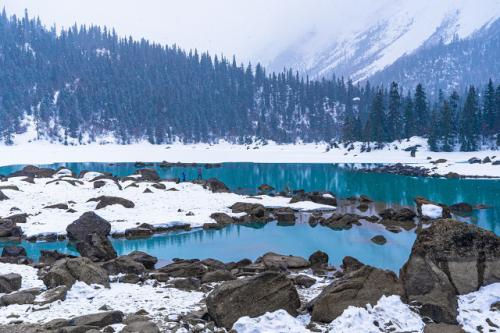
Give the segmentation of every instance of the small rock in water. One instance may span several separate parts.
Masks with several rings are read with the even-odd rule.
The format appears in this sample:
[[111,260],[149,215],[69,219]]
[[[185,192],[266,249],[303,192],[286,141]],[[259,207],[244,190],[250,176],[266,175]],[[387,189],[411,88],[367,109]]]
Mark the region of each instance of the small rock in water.
[[386,244],[387,240],[386,239],[383,235],[378,235],[371,238],[371,240],[372,242],[379,245],[383,245]]

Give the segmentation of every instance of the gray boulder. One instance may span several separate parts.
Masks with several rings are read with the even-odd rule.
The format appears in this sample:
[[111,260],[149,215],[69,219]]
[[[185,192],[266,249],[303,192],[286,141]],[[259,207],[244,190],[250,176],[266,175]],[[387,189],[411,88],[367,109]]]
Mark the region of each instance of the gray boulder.
[[69,326],[92,326],[99,327],[103,328],[103,327],[115,324],[122,323],[124,315],[121,311],[107,311],[109,312],[104,312],[92,314],[85,315],[73,318],[69,322]]
[[214,271],[208,272],[203,275],[202,280],[201,278],[202,283],[207,283],[218,282],[234,280],[235,278],[231,273],[230,271],[226,270],[216,270]]
[[500,237],[475,225],[449,220],[436,220],[430,227],[421,231],[418,235],[411,252],[410,258],[400,271],[400,275],[408,302],[421,305],[420,311],[421,315],[429,317],[438,323],[444,323],[455,324],[457,315],[457,295],[466,294],[477,290],[482,286],[500,281]]
[[18,274],[14,273],[10,273],[8,274],[0,275],[0,293],[10,293],[19,290],[21,287],[22,280],[22,276]]
[[109,287],[109,277],[107,272],[102,268],[94,263],[89,258],[81,258],[67,259],[63,259],[55,263],[47,273],[42,278],[43,282],[49,289],[64,285],[69,288],[77,281],[82,281],[88,284],[100,284],[106,287]]
[[13,293],[5,295],[3,295],[0,299],[0,306],[7,306],[15,304],[33,304],[33,303],[35,299],[35,295],[34,294],[29,292],[30,291],[21,291],[19,292]]
[[121,273],[124,274],[135,274],[140,275],[145,272],[145,268],[142,263],[135,260],[131,257],[127,256],[120,256],[116,258],[101,264],[101,267],[107,271],[111,275],[116,275]]
[[156,264],[159,260],[157,258],[148,254],[144,252],[138,251],[134,251],[130,253],[126,256],[128,257],[135,261],[140,263],[143,264],[146,269],[154,269]]
[[9,219],[0,219],[0,237],[20,237],[22,234],[22,230],[21,228],[17,226],[15,222]]
[[111,228],[110,223],[93,212],[86,212],[79,218],[73,222],[66,228],[67,234],[69,239],[73,241],[85,241],[88,234],[95,233],[99,234],[103,236],[108,236],[110,232]]
[[134,208],[135,204],[131,201],[130,200],[118,197],[110,196],[100,196],[100,197],[88,199],[87,202],[98,202],[96,209],[97,210],[104,208],[111,205],[121,205],[126,208]]
[[124,333],[160,333],[160,330],[156,324],[150,321],[136,321],[127,325],[123,328],[121,332]]
[[230,329],[239,318],[245,316],[256,317],[262,315],[267,312],[272,312],[280,309],[284,309],[293,316],[297,316],[297,310],[300,306],[300,301],[296,290],[293,284],[285,275],[275,272],[264,272],[256,276],[225,282],[214,289],[208,296],[206,302],[209,315],[213,318],[217,325],[225,328]]
[[27,253],[24,247],[20,246],[5,246],[2,251],[1,257],[14,257],[12,258],[19,257],[26,257],[27,255]]
[[85,240],[77,242],[76,245],[77,250],[82,257],[86,257],[95,262],[103,261],[107,261],[116,258],[117,254],[108,238],[107,237],[97,233],[91,233],[93,234],[88,234]]
[[363,265],[359,268],[352,271],[348,270],[346,274],[328,286],[314,299],[308,304],[308,308],[311,312],[313,322],[314,321],[329,323],[342,314],[345,309],[350,306],[360,307],[364,307],[368,304],[375,305],[382,296],[397,295],[403,296],[403,288],[398,278],[393,272],[379,269],[367,265]]
[[181,260],[167,265],[159,269],[159,272],[167,274],[172,277],[193,277],[200,278],[208,271],[208,267],[199,261],[191,260]]
[[310,265],[309,261],[301,257],[288,255],[288,256],[278,254],[271,252],[265,254],[260,258],[256,260],[257,263],[262,262],[266,268],[271,269],[295,269],[308,268]]
[[41,294],[35,299],[34,303],[38,305],[43,305],[47,304],[52,303],[59,300],[63,301],[66,299],[67,291],[69,290],[67,286],[62,285],[46,291]]

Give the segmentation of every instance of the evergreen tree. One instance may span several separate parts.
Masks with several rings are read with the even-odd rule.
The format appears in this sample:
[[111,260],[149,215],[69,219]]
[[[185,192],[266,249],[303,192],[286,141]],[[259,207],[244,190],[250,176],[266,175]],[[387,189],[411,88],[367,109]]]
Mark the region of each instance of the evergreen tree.
[[388,141],[393,141],[401,138],[401,98],[399,92],[398,84],[392,81],[389,93],[388,115],[387,120],[387,129]]
[[463,117],[461,127],[461,151],[472,151],[477,150],[478,146],[479,113],[478,97],[474,86],[471,86],[468,92],[463,111]]
[[373,141],[379,143],[386,141],[385,122],[384,116],[385,112],[383,90],[379,89],[374,98],[371,109],[369,122],[370,126],[370,141]]
[[416,134],[415,129],[415,125],[414,108],[412,99],[409,93],[408,95],[405,99],[404,106],[404,121],[403,125],[404,131],[404,136],[407,140],[408,139]]
[[428,112],[427,99],[425,91],[422,85],[418,84],[415,91],[414,104],[414,110],[416,118],[416,130],[420,135],[424,135],[428,133],[429,123],[430,121]]
[[438,128],[440,129],[442,141],[442,150],[448,152],[453,151],[453,117],[451,108],[448,101],[445,99],[441,107],[440,118]]

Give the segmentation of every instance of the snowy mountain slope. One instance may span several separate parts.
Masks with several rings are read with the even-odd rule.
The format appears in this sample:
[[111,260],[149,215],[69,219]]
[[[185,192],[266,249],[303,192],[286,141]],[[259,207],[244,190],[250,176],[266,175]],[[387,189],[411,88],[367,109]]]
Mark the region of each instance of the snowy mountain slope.
[[461,40],[456,40],[448,44],[440,43],[429,46],[425,45],[411,54],[403,56],[389,66],[369,78],[371,83],[388,85],[392,81],[396,81],[402,86],[408,88],[414,88],[418,83],[422,83],[431,94],[437,94],[440,88],[448,94],[454,90],[460,92],[469,85],[481,86],[485,84],[488,77],[495,82],[500,82],[500,19],[497,19],[494,23],[465,39]]
[[337,29],[333,35],[327,24],[318,23],[315,29],[306,32],[275,57],[268,65],[271,69],[281,69],[285,67],[296,68],[313,78],[329,76],[334,73],[338,76],[342,75],[351,77],[355,81],[361,81],[390,65],[402,56],[411,53],[424,45],[429,46],[441,42],[446,44],[452,42],[455,37],[462,38],[468,37],[482,28],[487,26],[500,17],[500,0],[488,0],[474,1],[470,0],[410,1],[385,1],[365,3],[366,8],[360,8],[359,15],[349,13],[350,17],[344,17],[345,11],[333,11],[329,20],[343,20],[345,28]]

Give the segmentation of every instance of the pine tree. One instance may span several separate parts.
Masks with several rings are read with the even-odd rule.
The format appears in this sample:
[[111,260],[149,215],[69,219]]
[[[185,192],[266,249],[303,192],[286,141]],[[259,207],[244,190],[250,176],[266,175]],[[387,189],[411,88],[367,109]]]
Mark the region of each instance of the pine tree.
[[422,84],[418,84],[415,91],[414,104],[414,110],[416,118],[416,131],[422,135],[428,134],[429,126],[428,125],[430,120],[429,118],[427,102],[426,94]]
[[479,120],[479,112],[478,97],[474,86],[470,86],[467,97],[464,105],[462,122],[461,131],[461,151],[472,151],[477,150],[478,146]]
[[453,151],[453,128],[452,130],[453,117],[451,109],[448,101],[445,99],[441,107],[439,125],[438,125],[441,133],[442,143],[442,150],[448,152]]
[[384,99],[383,92],[380,88],[373,99],[372,106],[370,116],[370,140],[379,143],[386,141],[385,124],[384,113],[385,115],[384,106]]
[[484,93],[483,104],[483,120],[482,133],[487,136],[495,134],[495,126],[496,102],[495,89],[491,78],[488,83],[487,87]]
[[404,114],[403,129],[404,127],[404,136],[407,140],[408,139],[414,135],[415,135],[415,119],[414,115],[413,102],[411,97],[409,93],[408,95],[405,99]]
[[387,116],[387,128],[388,142],[393,141],[401,138],[401,102],[401,98],[399,92],[398,84],[392,81],[389,93],[388,118]]

